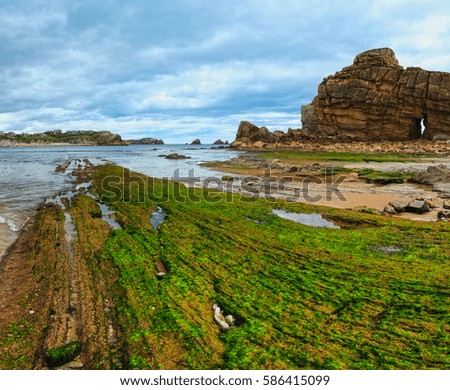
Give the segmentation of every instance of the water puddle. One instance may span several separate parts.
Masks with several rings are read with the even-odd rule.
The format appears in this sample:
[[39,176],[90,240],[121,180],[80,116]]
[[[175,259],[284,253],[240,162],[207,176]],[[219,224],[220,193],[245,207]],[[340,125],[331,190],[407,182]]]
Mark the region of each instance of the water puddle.
[[389,254],[398,253],[402,252],[402,249],[398,247],[394,246],[379,246],[374,248],[377,252],[384,254]]
[[162,208],[158,206],[157,211],[153,212],[153,213],[150,220],[151,224],[155,231],[157,231],[159,227],[164,221],[167,216]]
[[305,225],[313,227],[324,227],[334,229],[340,229],[340,227],[329,221],[325,219],[319,214],[307,214],[291,212],[287,212],[284,210],[279,210],[273,209],[272,213],[284,219],[290,220]]
[[102,220],[106,222],[112,230],[118,230],[122,229],[122,226],[114,219],[111,216],[115,214],[115,211],[112,210],[107,206],[101,203],[98,203],[99,206],[101,210],[102,216]]
[[91,187],[92,182],[84,182],[86,183],[81,183],[77,185],[76,184],[75,190],[78,191],[85,191]]
[[72,190],[67,192],[59,195],[54,196],[51,198],[46,200],[45,203],[48,204],[58,205],[62,210],[66,210],[66,203],[70,204],[72,199],[75,194]]

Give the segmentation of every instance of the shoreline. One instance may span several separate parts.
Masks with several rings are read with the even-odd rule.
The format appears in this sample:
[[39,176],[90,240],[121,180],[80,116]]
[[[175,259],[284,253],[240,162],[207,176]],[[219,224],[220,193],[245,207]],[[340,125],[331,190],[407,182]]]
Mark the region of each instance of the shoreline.
[[295,151],[300,152],[304,151],[321,152],[340,152],[363,153],[389,153],[414,154],[423,154],[450,155],[450,141],[428,140],[423,139],[406,141],[373,141],[343,140],[331,137],[319,138],[309,138],[294,140],[287,143],[285,142],[269,143],[261,141],[252,142],[242,141],[236,141],[231,144],[232,148],[243,151],[268,153],[269,152]]
[[[408,221],[335,208],[260,198],[251,198],[210,189],[190,187],[133,173],[133,180],[143,179],[144,187],[131,186],[130,175],[123,175],[123,167],[111,165],[92,166],[86,163],[74,181],[92,181],[92,192],[80,191],[68,203],[61,194],[51,202],[42,204],[33,218],[28,221],[0,265],[0,305],[3,315],[0,321],[0,367],[4,369],[46,369],[52,367],[46,358],[50,350],[61,350],[68,342],[80,345],[81,354],[67,356],[57,367],[62,369],[246,369],[263,367],[272,369],[329,368],[325,349],[340,361],[340,368],[385,368],[386,363],[364,356],[352,358],[348,344],[361,337],[391,357],[389,368],[440,368],[447,363],[398,353],[398,343],[443,353],[436,334],[443,322],[427,311],[415,311],[412,319],[401,312],[388,314],[405,332],[419,320],[424,326],[419,336],[410,335],[406,340],[380,324],[380,314],[390,309],[393,298],[400,307],[414,307],[432,298],[446,286],[447,224]],[[275,216],[273,210],[295,213],[318,214],[337,225],[339,229],[310,227]],[[277,347],[273,353],[254,339],[255,327],[269,330],[264,336]],[[225,334],[215,319],[217,305],[231,323]],[[306,347],[310,356],[299,362],[291,353]],[[393,295],[392,285],[410,289],[406,295]],[[155,213],[164,216],[157,228],[152,224]],[[414,255],[415,262],[408,262],[408,274],[404,273],[404,262]],[[432,310],[444,310],[445,302],[438,301]],[[109,203],[116,191],[124,196]],[[354,303],[355,285],[360,301]],[[443,277],[429,278],[429,272]],[[264,295],[264,303],[254,299]],[[246,353],[247,359],[242,362],[241,353]],[[142,190],[146,200],[141,202]]]
[[17,144],[4,146],[0,145],[0,149],[3,148],[25,147],[56,147],[67,146],[74,147],[81,146],[79,147],[92,146],[127,146],[132,145],[127,143],[119,144],[103,144],[103,145],[88,143],[79,144],[63,143],[51,143],[39,144],[35,143],[33,144],[23,143],[19,143]]
[[[400,201],[405,202],[410,202],[414,199],[430,199],[436,204],[432,210],[422,214],[404,212],[393,215],[393,217],[413,220],[433,222],[438,221],[438,210],[444,210],[442,204],[449,198],[450,194],[439,193],[430,186],[406,181],[402,183],[382,184],[372,183],[359,176],[359,172],[369,171],[390,173],[403,172],[402,174],[426,171],[428,167],[442,164],[450,168],[450,157],[446,156],[431,158],[422,158],[417,161],[393,162],[377,162],[325,161],[318,158],[303,159],[302,152],[295,152],[299,155],[295,158],[287,151],[287,158],[279,150],[268,155],[263,152],[245,154],[240,157],[220,162],[203,164],[224,173],[225,189],[232,192],[252,194],[256,192],[263,196],[283,197],[291,201],[342,209],[380,213],[384,213],[386,206],[392,202]],[[331,176],[327,175],[328,170],[332,171]],[[333,183],[337,184],[338,188],[333,188]],[[250,180],[251,188],[247,185]]]

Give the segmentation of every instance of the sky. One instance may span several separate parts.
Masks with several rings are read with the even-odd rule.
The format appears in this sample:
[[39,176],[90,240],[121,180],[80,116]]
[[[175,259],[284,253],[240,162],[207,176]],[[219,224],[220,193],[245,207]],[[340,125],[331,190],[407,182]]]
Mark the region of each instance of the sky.
[[167,143],[185,143],[199,137],[204,144],[219,139],[233,141],[241,119],[274,130],[301,127],[300,107],[312,100],[322,79],[351,64],[358,53],[374,48],[389,47],[393,49],[401,65],[450,72],[450,2],[446,0],[338,0],[101,0],[0,0],[0,131],[37,132],[55,129],[71,130],[78,129],[107,130],[120,134],[124,139],[148,137],[162,138]]

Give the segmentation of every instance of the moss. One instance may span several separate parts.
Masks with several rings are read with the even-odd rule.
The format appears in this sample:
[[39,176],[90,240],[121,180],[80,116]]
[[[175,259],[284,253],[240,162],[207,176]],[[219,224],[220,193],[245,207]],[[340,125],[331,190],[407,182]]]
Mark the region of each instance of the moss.
[[72,361],[81,353],[82,348],[81,343],[77,342],[72,342],[62,346],[53,348],[47,351],[46,356],[46,362],[48,367],[52,368],[57,367]]
[[358,176],[370,182],[379,184],[402,183],[412,178],[413,174],[409,173],[395,172],[383,172],[371,170],[363,170],[358,173]]
[[[140,188],[131,188],[126,202],[118,200],[110,205],[121,217],[125,229],[109,237],[101,256],[101,263],[111,262],[118,270],[116,306],[126,342],[129,368],[253,369],[350,368],[392,369],[449,368],[450,361],[438,333],[450,330],[442,313],[449,300],[441,291],[448,291],[448,283],[443,275],[449,274],[447,226],[400,220],[370,214],[266,199],[249,199],[239,195],[179,187],[175,195],[172,183],[153,179]],[[308,227],[276,217],[270,212],[274,207],[293,212],[320,213],[344,225],[345,229],[333,230]],[[239,320],[237,326],[222,334],[213,320],[211,305],[216,303]],[[101,167],[94,184],[102,197],[110,186],[98,186],[106,177],[121,177],[119,167]],[[149,224],[149,218],[156,205],[162,206],[169,216],[156,234]],[[386,254],[373,250],[373,247],[401,246],[400,252]],[[158,262],[164,263],[169,272],[159,281],[155,275]],[[141,201],[137,191],[143,191],[145,201]],[[291,351],[300,351],[301,359]],[[426,307],[433,307],[433,315]]]

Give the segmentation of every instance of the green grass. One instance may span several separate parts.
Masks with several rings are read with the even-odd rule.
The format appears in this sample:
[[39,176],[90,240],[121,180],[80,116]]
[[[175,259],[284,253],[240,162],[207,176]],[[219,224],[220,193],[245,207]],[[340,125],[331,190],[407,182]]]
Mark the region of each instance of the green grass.
[[435,157],[437,156],[425,155],[417,155],[394,153],[396,154],[384,154],[376,153],[372,154],[366,153],[356,153],[334,152],[304,152],[282,151],[277,152],[263,153],[259,157],[268,158],[272,158],[284,160],[294,160],[317,161],[329,161],[352,162],[412,162],[422,159],[420,158]]
[[[181,185],[133,174],[134,184],[121,186],[122,167],[102,166],[97,173],[93,185],[99,197],[117,210],[117,219],[125,229],[113,232],[95,258],[99,265],[115,269],[119,276],[110,287],[114,297],[115,315],[122,331],[127,368],[142,369],[449,369],[450,300],[449,227],[441,223],[421,223],[294,203],[246,198],[233,194],[185,188]],[[308,227],[272,215],[272,207],[297,212],[319,212],[332,219],[344,221],[355,229],[334,230]],[[214,302],[238,319],[238,325],[223,334],[214,322],[211,306]],[[159,204],[169,216],[156,233],[150,224],[150,216]],[[157,263],[163,263],[169,272],[160,281],[156,276]],[[379,247],[397,246],[402,252],[386,254]]]
[[366,170],[362,170],[358,172],[358,176],[370,182],[381,184],[398,183],[402,183],[411,179],[414,175],[413,173],[391,172],[382,172],[368,169]]

